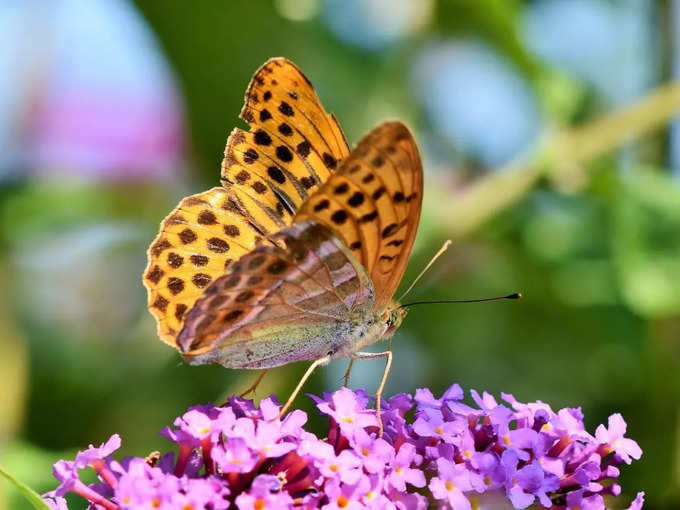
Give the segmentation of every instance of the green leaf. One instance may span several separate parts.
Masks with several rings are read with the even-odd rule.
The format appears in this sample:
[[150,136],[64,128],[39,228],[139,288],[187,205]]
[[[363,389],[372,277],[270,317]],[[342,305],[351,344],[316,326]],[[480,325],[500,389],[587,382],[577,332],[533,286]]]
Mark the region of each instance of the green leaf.
[[50,508],[40,495],[25,484],[16,479],[1,467],[0,468],[0,475],[2,475],[14,485],[32,505],[36,510],[50,510]]

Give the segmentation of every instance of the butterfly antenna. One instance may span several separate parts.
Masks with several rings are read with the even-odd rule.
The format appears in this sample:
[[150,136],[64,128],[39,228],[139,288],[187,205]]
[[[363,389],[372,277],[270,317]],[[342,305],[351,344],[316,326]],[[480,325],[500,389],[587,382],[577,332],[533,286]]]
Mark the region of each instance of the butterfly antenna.
[[398,301],[401,302],[406,295],[413,289],[416,284],[421,278],[428,270],[439,257],[448,249],[451,244],[451,240],[447,240],[434,256],[431,259],[422,271],[418,275],[409,286],[405,292],[399,297]]
[[413,302],[404,304],[399,306],[399,308],[405,308],[411,306],[423,304],[433,304],[456,303],[472,303],[494,301],[507,300],[511,300],[520,299],[523,295],[520,293],[515,293],[507,295],[489,298],[476,299],[462,300],[443,300],[421,301]]

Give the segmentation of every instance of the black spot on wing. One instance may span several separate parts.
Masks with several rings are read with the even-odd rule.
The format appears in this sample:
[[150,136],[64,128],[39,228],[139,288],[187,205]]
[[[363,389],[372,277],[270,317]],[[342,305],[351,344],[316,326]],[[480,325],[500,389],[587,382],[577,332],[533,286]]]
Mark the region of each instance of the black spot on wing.
[[345,193],[349,190],[349,187],[347,183],[343,183],[335,187],[334,192],[335,195],[341,195]]
[[197,267],[201,267],[207,265],[209,261],[208,257],[203,255],[195,254],[194,254],[190,256],[190,258],[191,262]]
[[189,228],[186,228],[179,233],[179,237],[182,243],[185,244],[189,244],[195,241],[198,237],[194,231]]
[[254,140],[257,145],[262,145],[267,146],[271,144],[272,140],[268,133],[261,129],[257,130],[254,134]]
[[381,157],[383,156],[378,155],[371,161],[371,165],[375,167],[381,167],[384,163],[384,158]]
[[245,163],[250,164],[254,163],[259,157],[258,153],[254,150],[254,149],[250,148],[245,151],[243,155],[243,159]]
[[298,154],[304,158],[306,158],[309,154],[311,150],[311,144],[306,140],[297,145],[296,150]]
[[290,136],[294,133],[292,129],[289,125],[285,123],[281,123],[278,127],[278,131],[285,136]]
[[393,223],[384,228],[381,234],[382,238],[386,238],[389,237],[395,233],[396,233],[399,228],[399,224]]
[[330,204],[329,200],[325,199],[323,199],[314,206],[314,211],[317,212],[321,211],[328,208]]
[[363,193],[358,191],[357,191],[349,198],[347,203],[351,206],[353,207],[357,207],[364,203],[365,198]]
[[240,229],[235,225],[224,225],[223,229],[225,233],[226,234],[231,237],[236,237],[240,235]]
[[386,188],[383,186],[381,186],[373,192],[372,196],[373,200],[377,200],[386,192]]
[[198,288],[204,288],[212,281],[212,277],[210,275],[203,273],[195,273],[192,278],[192,283]]
[[331,215],[331,219],[335,224],[339,225],[343,224],[347,220],[348,216],[347,212],[341,209],[336,211]]
[[276,147],[276,155],[281,161],[285,162],[289,162],[293,160],[293,156],[288,147],[284,146],[285,145],[281,145]]
[[271,274],[279,274],[283,272],[287,269],[288,265],[285,261],[281,260],[277,260],[271,264],[267,267],[267,271]]
[[205,210],[200,212],[197,218],[197,223],[204,225],[212,225],[217,223],[216,216],[211,211]]
[[330,169],[335,169],[337,165],[337,160],[331,155],[325,152],[323,154],[323,160],[325,165]]
[[316,181],[313,177],[309,176],[306,176],[302,178],[301,177],[300,181],[302,185],[305,189],[309,189],[313,187],[316,183]]
[[239,293],[235,299],[235,301],[240,303],[245,302],[251,299],[254,295],[254,293],[250,290],[246,290],[240,293]]
[[282,101],[278,108],[280,112],[287,116],[291,117],[294,116],[294,111],[292,107],[286,102]]
[[267,171],[270,178],[276,182],[280,184],[283,184],[286,180],[284,173],[277,167],[275,166],[270,166]]
[[359,218],[358,223],[361,224],[367,223],[373,221],[377,218],[378,215],[377,211],[373,211],[370,213],[365,214]]
[[241,184],[245,183],[249,178],[250,180],[250,174],[246,170],[242,170],[236,175],[236,179],[237,183]]
[[211,237],[213,238],[208,239],[206,243],[209,250],[218,253],[223,253],[227,252],[230,248],[229,244],[225,240],[215,237]]

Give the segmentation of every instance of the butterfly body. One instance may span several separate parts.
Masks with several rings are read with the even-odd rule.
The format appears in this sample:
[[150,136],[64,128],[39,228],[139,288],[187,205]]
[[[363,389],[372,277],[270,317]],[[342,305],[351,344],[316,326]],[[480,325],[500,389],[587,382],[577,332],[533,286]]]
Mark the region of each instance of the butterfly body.
[[241,343],[229,338],[221,345],[204,354],[190,354],[183,356],[189,364],[196,365],[211,363],[219,363],[227,368],[238,369],[267,369],[298,361],[311,361],[326,357],[330,360],[346,358],[363,348],[390,337],[397,328],[392,328],[389,335],[390,326],[382,320],[385,314],[376,315],[361,313],[357,313],[347,321],[321,326],[310,324],[293,327],[274,327],[268,330],[260,329],[257,333],[257,340],[252,340]]

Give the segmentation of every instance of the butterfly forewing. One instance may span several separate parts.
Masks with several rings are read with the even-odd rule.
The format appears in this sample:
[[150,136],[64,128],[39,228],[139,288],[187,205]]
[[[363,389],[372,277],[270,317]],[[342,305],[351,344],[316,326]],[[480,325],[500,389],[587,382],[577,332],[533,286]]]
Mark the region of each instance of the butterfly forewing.
[[294,64],[284,58],[274,58],[265,63],[255,74],[246,92],[245,103],[240,115],[250,126],[249,133],[236,128],[229,137],[222,167],[222,181],[244,187],[250,194],[261,195],[271,202],[278,203],[289,212],[297,210],[303,201],[319,187],[337,167],[339,163],[349,152],[344,136],[334,117],[325,112],[310,82]]
[[303,204],[294,221],[312,219],[329,227],[350,250],[363,266],[371,278],[375,289],[375,309],[382,309],[390,302],[405,270],[415,237],[421,209],[423,185],[422,165],[416,142],[408,129],[401,122],[386,122],[376,128],[363,138],[338,169],[318,191]]
[[250,123],[265,122],[269,119],[262,112],[266,109],[278,123],[272,125],[280,126],[281,122],[292,123],[291,127],[299,132],[323,158],[324,153],[339,161],[348,155],[349,149],[342,130],[334,116],[326,113],[310,81],[294,63],[282,57],[277,57],[269,60],[258,69],[250,83],[246,93],[245,104],[239,116]]
[[230,368],[267,368],[298,360],[317,359],[329,353],[343,349],[353,327],[373,308],[373,287],[363,268],[344,245],[326,228],[310,220],[294,224],[269,237],[270,245],[262,245],[239,259],[226,274],[211,284],[192,309],[179,336],[179,347],[188,361],[194,363],[218,362]]

